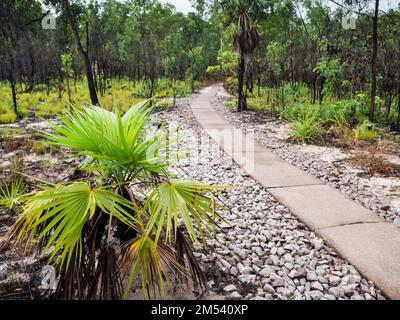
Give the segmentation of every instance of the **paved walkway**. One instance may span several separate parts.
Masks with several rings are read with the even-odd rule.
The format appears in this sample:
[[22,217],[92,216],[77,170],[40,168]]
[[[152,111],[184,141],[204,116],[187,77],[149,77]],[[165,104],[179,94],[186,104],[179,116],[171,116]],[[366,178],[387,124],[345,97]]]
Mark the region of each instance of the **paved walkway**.
[[345,259],[351,263],[366,277],[377,285],[390,299],[400,299],[400,229],[382,219],[375,214],[303,171],[283,160],[250,138],[234,127],[216,111],[212,108],[211,103],[219,89],[218,84],[203,89],[201,93],[192,103],[192,110],[197,120],[206,131],[221,147],[228,155],[272,194],[278,200],[287,207],[301,220],[321,237]]

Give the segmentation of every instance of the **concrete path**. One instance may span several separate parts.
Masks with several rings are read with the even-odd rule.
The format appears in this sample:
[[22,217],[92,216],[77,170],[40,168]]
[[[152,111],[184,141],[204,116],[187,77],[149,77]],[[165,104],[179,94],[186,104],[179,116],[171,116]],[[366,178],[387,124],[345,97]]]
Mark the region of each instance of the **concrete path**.
[[237,164],[268,190],[275,198],[290,209],[292,213],[313,230],[340,254],[345,259],[351,263],[366,277],[377,285],[391,299],[400,299],[400,229],[378,217],[377,215],[351,200],[344,195],[324,184],[319,180],[283,160],[234,127],[216,111],[212,107],[210,101],[214,99],[220,87],[216,85],[203,89],[200,95],[193,100],[192,110],[197,120],[205,130]]

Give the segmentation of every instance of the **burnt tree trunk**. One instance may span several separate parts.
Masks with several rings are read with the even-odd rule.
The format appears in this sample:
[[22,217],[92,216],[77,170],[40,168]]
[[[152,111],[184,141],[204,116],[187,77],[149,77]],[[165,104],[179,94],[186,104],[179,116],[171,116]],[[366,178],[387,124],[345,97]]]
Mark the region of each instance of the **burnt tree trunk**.
[[70,6],[69,0],[63,0],[64,9],[69,23],[71,27],[74,39],[78,48],[78,50],[84,61],[85,66],[85,70],[88,83],[89,92],[90,92],[91,103],[94,105],[99,105],[99,101],[97,95],[91,64],[89,57],[88,52],[84,50],[79,34],[78,28]]

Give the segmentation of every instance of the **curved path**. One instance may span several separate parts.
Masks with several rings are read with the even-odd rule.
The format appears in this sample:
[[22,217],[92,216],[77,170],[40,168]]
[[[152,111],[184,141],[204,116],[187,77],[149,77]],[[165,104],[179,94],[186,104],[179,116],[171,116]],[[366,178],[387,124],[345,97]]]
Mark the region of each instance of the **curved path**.
[[269,150],[261,146],[252,138],[233,126],[222,116],[212,108],[211,103],[220,88],[219,84],[202,89],[201,93],[193,100],[191,108],[198,122],[204,129],[234,161],[263,186],[280,202],[289,208],[291,212],[295,215],[320,236],[344,258],[354,265],[364,275],[378,286],[390,299],[400,299],[400,229],[378,217],[378,216],[317,179],[283,160]]

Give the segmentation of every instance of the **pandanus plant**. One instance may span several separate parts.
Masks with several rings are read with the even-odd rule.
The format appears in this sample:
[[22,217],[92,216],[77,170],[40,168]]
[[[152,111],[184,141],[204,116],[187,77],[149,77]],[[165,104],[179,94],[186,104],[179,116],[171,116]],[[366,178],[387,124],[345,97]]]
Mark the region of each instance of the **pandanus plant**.
[[83,110],[73,110],[61,118],[61,125],[51,125],[52,133],[42,133],[49,143],[75,151],[75,156],[84,159],[73,175],[60,183],[43,185],[25,196],[20,215],[7,237],[16,239],[17,244],[24,245],[27,251],[35,250],[47,256],[58,272],[58,286],[55,294],[58,299],[119,299],[127,296],[134,280],[140,278],[145,298],[164,297],[173,277],[183,283],[189,284],[199,292],[206,290],[206,279],[193,253],[193,247],[201,241],[205,244],[205,233],[216,233],[217,208],[223,208],[217,191],[223,187],[206,185],[199,182],[178,180],[168,169],[179,152],[173,145],[178,128],[165,134],[162,126],[149,135],[148,128],[151,110],[146,101],[133,107],[123,116],[118,112],[112,112],[96,107],[90,107]]

